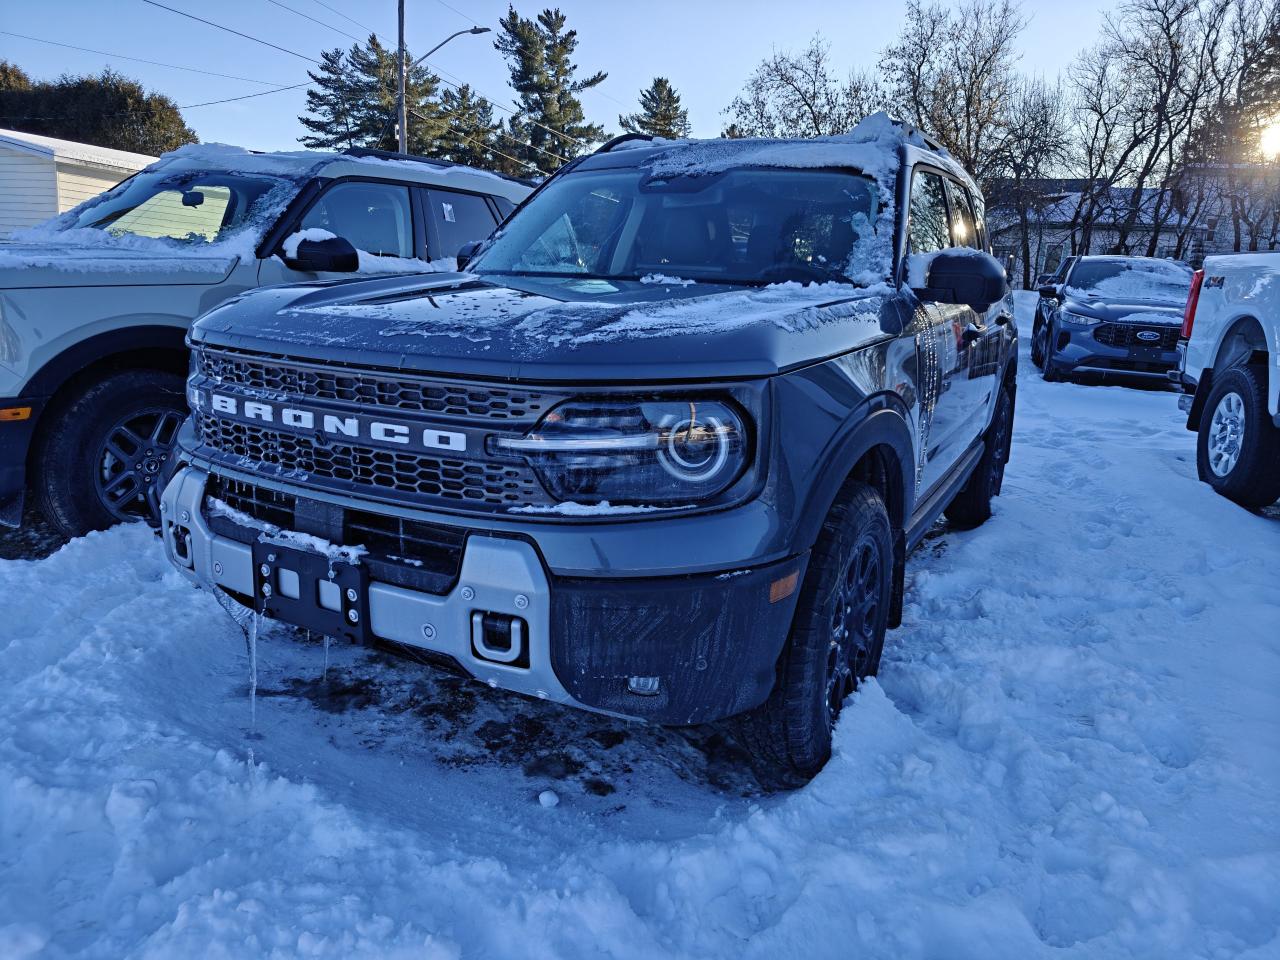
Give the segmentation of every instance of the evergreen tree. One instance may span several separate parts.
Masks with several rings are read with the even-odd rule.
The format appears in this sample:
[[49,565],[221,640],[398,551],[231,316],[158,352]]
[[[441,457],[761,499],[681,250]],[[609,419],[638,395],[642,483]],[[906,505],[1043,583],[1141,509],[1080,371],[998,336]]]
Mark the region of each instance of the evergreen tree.
[[446,89],[439,102],[442,119],[446,126],[433,154],[436,157],[485,169],[496,169],[503,163],[499,154],[508,152],[501,145],[502,124],[494,119],[493,106],[485,99],[477,95],[467,83],[458,87]]
[[195,133],[186,125],[176,104],[166,96],[148,92],[137,82],[107,69],[101,75],[63,76],[52,82],[32,81],[20,69],[6,63],[0,71],[0,116],[4,125],[12,129],[116,149],[155,155],[197,140]]
[[[395,149],[397,145],[396,123],[397,119],[398,68],[396,51],[384,47],[375,35],[371,35],[364,44],[354,44],[344,55],[337,49],[322,53],[320,70],[308,73],[316,87],[307,90],[307,115],[298,118],[310,132],[299,139],[307,147],[337,149],[354,146]],[[440,80],[423,65],[411,69],[406,80],[406,98],[409,115],[408,151],[412,154],[436,155],[447,125],[436,97]],[[406,53],[407,59],[412,64],[412,53]]]
[[587,123],[578,94],[603,82],[607,74],[601,71],[583,79],[575,79],[577,66],[571,59],[578,43],[576,30],[565,30],[566,17],[557,9],[545,9],[533,20],[520,17],[510,5],[508,13],[500,22],[501,33],[493,46],[508,60],[511,85],[518,95],[519,113],[508,126],[518,143],[507,142],[511,154],[547,173],[554,171],[578,151],[574,140],[590,143],[603,139],[603,127]]
[[321,63],[318,71],[308,70],[308,76],[316,88],[308,88],[306,94],[306,115],[298,117],[299,122],[311,133],[298,138],[303,145],[312,149],[342,149],[362,145],[362,139],[357,128],[355,86],[354,74],[346,55],[341,48],[321,52]]
[[640,92],[640,113],[618,117],[620,124],[627,132],[642,133],[669,139],[687,138],[691,131],[687,110],[681,106],[681,97],[666,77],[656,77],[648,88]]

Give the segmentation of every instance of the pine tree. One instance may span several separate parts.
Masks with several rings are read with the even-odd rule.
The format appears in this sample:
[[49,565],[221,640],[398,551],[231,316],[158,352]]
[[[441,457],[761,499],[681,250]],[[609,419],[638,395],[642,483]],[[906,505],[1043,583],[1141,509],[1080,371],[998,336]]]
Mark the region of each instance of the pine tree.
[[306,95],[306,115],[298,117],[299,122],[312,133],[298,138],[303,145],[312,149],[341,149],[362,145],[363,141],[357,129],[355,86],[353,71],[345,53],[341,48],[321,52],[321,63],[318,71],[308,71],[308,76],[318,89],[308,88]]
[[478,95],[468,84],[446,89],[440,100],[441,118],[446,125],[432,156],[485,169],[496,169],[499,164],[499,153],[507,153],[499,143],[503,125],[494,119],[492,104]]
[[30,90],[32,85],[29,75],[17,65],[5,60],[0,60],[0,91],[23,91]]
[[[365,43],[354,45],[344,54],[338,49],[322,53],[320,70],[308,73],[316,87],[307,90],[307,116],[298,118],[311,133],[299,139],[307,147],[337,149],[354,146],[396,149],[398,68],[396,52],[383,46],[374,34]],[[406,98],[409,115],[408,151],[412,154],[435,155],[448,126],[436,97],[440,80],[422,65],[411,69],[406,80]],[[406,53],[409,63],[413,61],[412,54]]]
[[565,30],[566,17],[557,9],[545,9],[533,20],[520,17],[510,5],[508,13],[500,22],[502,32],[493,46],[508,60],[511,85],[518,95],[519,112],[508,125],[513,136],[525,145],[508,142],[512,155],[544,172],[551,173],[577,152],[578,146],[574,141],[589,143],[601,141],[604,132],[602,126],[587,123],[578,94],[603,82],[608,74],[599,72],[582,79],[574,79],[577,66],[571,59],[578,43],[576,30]]
[[687,138],[691,131],[687,110],[681,106],[681,97],[666,77],[656,77],[648,88],[641,91],[639,100],[641,109],[639,113],[619,117],[620,124],[627,132],[642,133],[669,139]]

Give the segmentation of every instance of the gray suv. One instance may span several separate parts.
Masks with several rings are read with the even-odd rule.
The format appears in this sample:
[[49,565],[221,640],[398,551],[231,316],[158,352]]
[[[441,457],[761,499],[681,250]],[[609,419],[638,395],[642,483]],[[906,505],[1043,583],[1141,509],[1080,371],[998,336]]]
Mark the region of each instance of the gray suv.
[[962,168],[923,137],[877,114],[847,136],[815,141],[615,141],[550,178],[459,274],[271,288],[214,309],[194,324],[188,396],[194,413],[180,435],[180,467],[162,496],[162,533],[170,560],[193,579],[273,618],[362,643],[404,646],[491,685],[570,705],[661,724],[694,724],[734,717],[764,781],[785,786],[805,782],[829,757],[832,726],[848,694],[878,667],[886,629],[899,624],[906,557],[942,513],[960,528],[983,523],[1000,488],[1014,418],[1016,335],[1004,269],[988,254],[981,195]]
[[216,144],[181,148],[96,198],[28,232],[17,242],[0,244],[0,524],[19,525],[26,496],[31,493],[47,518],[69,536],[155,513],[157,491],[179,425],[187,413],[182,386],[188,362],[184,339],[195,316],[236,295],[261,286],[361,274],[420,272],[449,267],[462,244],[483,239],[531,190],[530,185],[469,168],[365,150],[258,154]]

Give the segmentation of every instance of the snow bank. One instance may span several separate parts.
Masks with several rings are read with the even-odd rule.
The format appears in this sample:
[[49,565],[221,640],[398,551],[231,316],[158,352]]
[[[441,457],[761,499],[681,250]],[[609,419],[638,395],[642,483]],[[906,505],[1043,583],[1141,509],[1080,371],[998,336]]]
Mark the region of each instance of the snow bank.
[[[1195,480],[1193,444],[1168,393],[1054,384],[1023,375],[1013,456],[994,518],[979,531],[932,533],[909,564],[903,627],[890,634],[880,674],[848,702],[835,735],[835,757],[806,790],[760,797],[725,772],[740,762],[707,732],[655,730],[509,696],[355,647],[325,648],[284,630],[259,640],[258,728],[250,728],[244,638],[211,600],[169,569],[150,531],[136,527],[89,535],[42,561],[0,561],[6,607],[0,645],[0,956],[421,958],[504,957],[971,960],[1276,957],[1280,950],[1280,599],[1274,589],[1280,522],[1238,509]],[[1024,368],[1033,292],[1017,293]]]

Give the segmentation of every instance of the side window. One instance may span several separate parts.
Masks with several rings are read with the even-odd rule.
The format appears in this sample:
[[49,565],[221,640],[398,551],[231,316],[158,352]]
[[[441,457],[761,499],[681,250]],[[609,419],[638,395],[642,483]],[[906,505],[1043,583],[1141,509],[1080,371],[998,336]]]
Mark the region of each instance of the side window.
[[335,184],[321,196],[302,219],[301,228],[321,228],[345,239],[358,249],[374,255],[410,258],[414,256],[412,213],[408,188],[403,185],[349,181]]
[[514,210],[516,205],[505,197],[494,195],[491,198],[497,206],[500,218],[503,222],[509,217]]
[[951,246],[950,241],[944,182],[940,176],[926,171],[916,171],[913,176],[909,208],[909,235],[910,253],[918,254],[929,253]]
[[465,243],[487,239],[496,227],[495,217],[483,196],[430,188],[427,192],[431,220],[434,224],[440,249],[431,251],[433,257],[453,257]]
[[978,240],[978,245],[985,250],[988,244],[988,239],[985,218],[985,202],[980,192],[974,191],[969,195],[972,203]]
[[952,214],[951,233],[953,245],[960,247],[980,247],[974,214],[967,191],[956,182],[948,180],[947,184],[950,196]]

